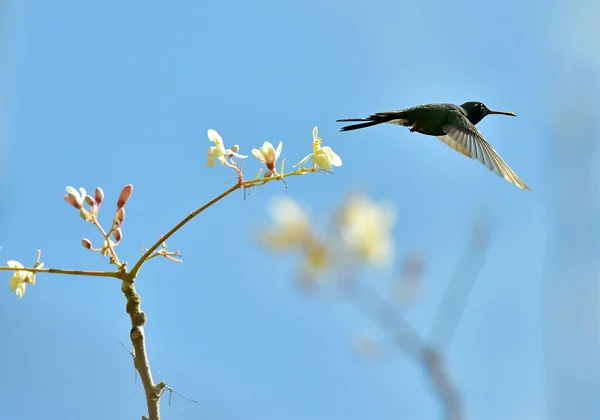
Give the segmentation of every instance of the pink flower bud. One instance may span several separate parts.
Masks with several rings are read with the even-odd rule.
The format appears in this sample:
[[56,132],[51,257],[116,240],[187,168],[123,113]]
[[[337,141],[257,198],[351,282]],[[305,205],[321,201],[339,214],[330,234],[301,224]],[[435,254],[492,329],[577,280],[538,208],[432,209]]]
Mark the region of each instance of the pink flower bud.
[[95,200],[98,205],[100,205],[102,202],[104,197],[104,193],[102,189],[99,187],[98,186],[95,190]]
[[68,194],[64,196],[63,199],[72,206],[77,209],[80,209],[81,207],[77,200],[73,195],[69,194]]
[[118,228],[113,231],[113,236],[117,244],[121,241],[122,237],[122,232],[120,228]]
[[115,219],[119,222],[119,226],[121,225],[124,220],[125,216],[125,208],[121,207],[117,212]]
[[81,242],[83,247],[87,249],[92,249],[92,243],[89,239],[85,238],[83,238]]
[[133,185],[131,184],[127,184],[122,190],[119,196],[117,203],[117,209],[120,209],[124,207],[131,195],[133,190]]
[[85,201],[89,206],[93,206],[94,204],[94,200],[90,195],[86,195],[85,197]]

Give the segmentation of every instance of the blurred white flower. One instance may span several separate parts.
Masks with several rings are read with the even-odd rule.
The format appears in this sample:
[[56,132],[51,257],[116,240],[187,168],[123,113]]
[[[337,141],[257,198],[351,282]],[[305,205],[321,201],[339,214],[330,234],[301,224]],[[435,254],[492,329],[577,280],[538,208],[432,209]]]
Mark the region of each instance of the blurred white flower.
[[239,158],[246,158],[248,157],[237,153],[239,146],[234,146],[230,149],[225,149],[223,141],[220,135],[213,129],[209,129],[207,133],[209,140],[216,145],[208,148],[207,158],[207,162],[206,166],[213,167],[217,158],[222,165],[227,164],[226,157],[232,155]]
[[376,203],[361,195],[356,195],[348,199],[341,209],[338,220],[342,242],[365,262],[378,266],[385,266],[393,261],[394,253],[394,241],[392,235],[392,229],[396,219],[396,209],[390,205]]
[[272,247],[277,248],[285,248],[301,244],[311,236],[311,231],[310,220],[308,216],[296,201],[287,197],[277,197],[271,201],[269,208],[270,215],[275,222],[277,226],[271,229],[266,230],[263,234],[263,240]]
[[[23,270],[24,266],[20,262],[11,260],[7,262],[7,266],[13,268],[18,269],[13,274],[10,279],[9,284],[10,290],[15,292],[18,298],[22,298],[24,296],[26,289],[26,283],[35,284],[35,274],[27,270]],[[36,268],[43,268],[43,263],[39,263]]]
[[308,159],[312,157],[312,164],[315,169],[328,170],[332,170],[334,166],[342,166],[342,160],[329,146],[321,147],[322,139],[318,137],[318,128],[316,125],[313,130],[313,153],[308,155],[293,167],[297,167],[301,166],[308,161]]
[[252,154],[260,161],[264,163],[267,167],[267,172],[265,173],[265,177],[269,177],[273,175],[277,175],[276,168],[275,169],[276,162],[279,157],[281,153],[282,147],[282,142],[280,141],[276,150],[270,142],[266,141],[260,149],[252,149]]
[[297,202],[287,197],[277,197],[270,204],[270,213],[277,226],[261,231],[261,239],[263,244],[276,251],[299,251],[303,260],[300,272],[300,278],[302,286],[314,286],[317,278],[329,268],[331,263],[331,257],[329,248],[326,242],[321,241],[312,229],[311,221],[308,215]]

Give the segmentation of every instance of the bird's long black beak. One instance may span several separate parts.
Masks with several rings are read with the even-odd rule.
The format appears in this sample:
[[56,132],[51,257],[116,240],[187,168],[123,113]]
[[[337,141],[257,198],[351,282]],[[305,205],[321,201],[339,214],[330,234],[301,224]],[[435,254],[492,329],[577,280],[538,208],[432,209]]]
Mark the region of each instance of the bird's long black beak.
[[488,115],[491,114],[506,115],[511,116],[515,116],[516,118],[516,114],[512,112],[508,112],[498,111],[489,110],[488,113]]

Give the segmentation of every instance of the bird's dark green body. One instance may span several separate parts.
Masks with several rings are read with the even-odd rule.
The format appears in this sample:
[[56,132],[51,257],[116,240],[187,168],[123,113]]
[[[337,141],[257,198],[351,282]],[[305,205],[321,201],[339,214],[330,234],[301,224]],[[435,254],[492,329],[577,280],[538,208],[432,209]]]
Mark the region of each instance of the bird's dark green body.
[[530,190],[510,168],[484,138],[475,126],[486,116],[491,114],[516,115],[511,112],[490,111],[482,102],[469,101],[459,106],[453,104],[441,103],[420,105],[405,109],[388,112],[375,113],[366,118],[357,118],[336,120],[340,122],[360,122],[358,123],[342,127],[340,131],[349,131],[368,127],[384,123],[388,123],[408,127],[410,131],[436,137],[453,149],[468,157],[476,159],[503,178],[523,189]]

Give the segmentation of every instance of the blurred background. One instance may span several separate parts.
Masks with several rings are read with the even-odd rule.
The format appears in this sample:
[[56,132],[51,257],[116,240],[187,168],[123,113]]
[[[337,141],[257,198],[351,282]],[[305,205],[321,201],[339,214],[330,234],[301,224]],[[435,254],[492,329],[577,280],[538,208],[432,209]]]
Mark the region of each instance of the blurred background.
[[[333,211],[347,194],[360,190],[374,199],[391,201],[397,207],[395,266],[365,273],[365,282],[378,290],[399,273],[406,255],[419,255],[425,265],[417,296],[404,316],[425,337],[439,313],[444,292],[460,264],[480,264],[469,274],[475,284],[456,298],[463,315],[450,344],[442,349],[446,369],[460,396],[464,419],[600,419],[600,359],[598,289],[597,107],[600,76],[600,3],[591,1],[401,1],[379,0],[170,2],[0,1],[0,241],[2,258],[33,265],[38,248],[47,267],[108,270],[107,261],[80,246],[82,236],[100,244],[99,236],[62,199],[65,186],[105,189],[106,201],[114,200],[125,183],[134,184],[118,255],[129,262],[188,213],[228,188],[234,174],[225,167],[205,168],[209,127],[218,130],[227,145],[239,144],[244,155],[267,140],[282,144],[288,166],[311,152],[312,127],[344,160],[333,176],[306,176],[254,189],[246,201],[240,191],[205,212],[167,243],[183,252],[184,265],[157,259],[142,268],[137,285],[148,317],[147,346],[155,377],[198,402],[194,404],[177,397],[162,402],[164,419],[444,419],[444,409],[423,368],[401,352],[360,359],[351,346],[355,334],[385,335],[381,326],[346,301],[299,293],[295,283],[298,258],[275,256],[255,244],[257,229],[270,222],[265,205],[275,196],[285,194],[308,206],[317,220]],[[42,275],[21,301],[8,291],[0,295],[0,357],[0,418],[10,420],[42,418],[80,419],[138,418],[146,412],[142,385],[136,380],[131,358],[117,341],[129,342],[129,322],[119,284],[111,279]],[[522,191],[435,140],[389,125],[343,134],[335,120],[433,102],[459,103],[478,99],[493,109],[516,112],[518,119],[491,115],[477,127],[533,192]],[[469,241],[474,224],[483,219],[490,233],[484,255]],[[248,176],[261,166],[250,155],[245,166]]]

